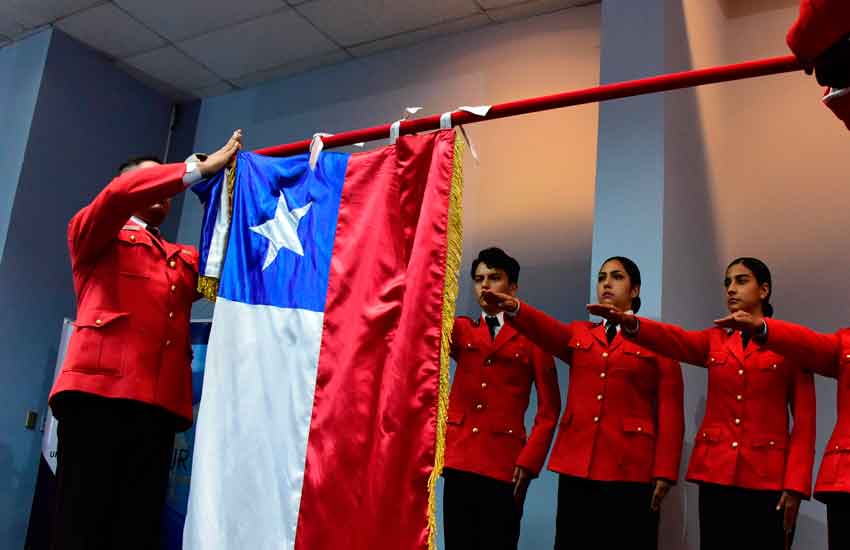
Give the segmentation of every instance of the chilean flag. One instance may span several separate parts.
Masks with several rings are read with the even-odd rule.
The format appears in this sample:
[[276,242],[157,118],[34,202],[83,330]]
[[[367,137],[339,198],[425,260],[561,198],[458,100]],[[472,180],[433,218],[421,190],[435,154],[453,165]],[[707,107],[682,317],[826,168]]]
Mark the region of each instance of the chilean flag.
[[358,154],[324,152],[312,169],[306,155],[280,159],[241,152],[233,169],[193,187],[206,206],[201,242],[201,288],[216,299],[206,362],[204,386],[199,410],[184,545],[189,550],[339,550],[404,550],[434,547],[434,486],[441,464],[448,376],[448,347],[454,313],[460,255],[461,156],[454,129],[402,138],[393,145]]

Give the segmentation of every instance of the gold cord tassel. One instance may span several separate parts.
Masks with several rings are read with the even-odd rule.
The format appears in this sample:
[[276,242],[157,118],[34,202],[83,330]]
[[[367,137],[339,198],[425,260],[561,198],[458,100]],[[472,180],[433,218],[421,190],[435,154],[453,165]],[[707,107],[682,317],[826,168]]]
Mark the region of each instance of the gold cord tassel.
[[446,424],[449,394],[450,349],[452,332],[455,319],[456,303],[459,287],[459,272],[462,254],[462,212],[464,140],[456,133],[454,144],[452,173],[448,215],[447,246],[443,300],[439,386],[435,451],[435,463],[428,482],[429,499],[428,538],[428,546],[430,550],[436,550],[436,484],[442,472],[444,461]]
[[[230,224],[232,220],[233,202],[233,198],[235,186],[237,156],[235,154],[225,171],[225,181],[228,199],[228,208],[227,221],[228,227],[225,239],[224,249],[226,252],[227,246],[227,241],[229,236]],[[204,297],[209,300],[215,302],[218,294],[219,282],[221,273],[216,277],[205,275],[200,275],[198,279],[197,288],[198,292]]]

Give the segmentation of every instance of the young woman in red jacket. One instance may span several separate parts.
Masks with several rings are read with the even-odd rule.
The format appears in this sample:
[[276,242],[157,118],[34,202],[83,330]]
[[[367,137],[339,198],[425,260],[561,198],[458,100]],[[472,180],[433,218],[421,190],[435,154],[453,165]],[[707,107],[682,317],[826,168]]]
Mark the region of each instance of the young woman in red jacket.
[[843,328],[832,334],[821,334],[803,326],[784,321],[769,319],[743,311],[738,311],[714,322],[719,326],[732,329],[752,332],[763,347],[787,357],[796,363],[821,375],[838,380],[837,411],[837,420],[823,457],[815,487],[815,497],[827,505],[828,538],[830,550],[844,550],[850,548],[850,328]]
[[[583,321],[563,323],[507,294],[488,292],[484,297],[513,317],[513,326],[547,352],[570,364],[570,380],[565,409],[548,467],[559,474],[555,550],[584,548],[646,550],[656,550],[660,503],[678,477],[684,428],[683,413],[683,384],[680,366],[675,362],[622,338],[617,327]],[[634,262],[624,257],[614,257],[604,262],[598,273],[597,294],[599,301],[624,310],[639,311],[640,272]]]
[[[764,348],[750,333],[715,327],[700,331],[687,331],[675,326],[637,317],[613,305],[603,303],[589,306],[588,311],[620,325],[627,338],[654,351],[687,363],[708,367],[708,393],[704,418],[695,438],[687,479],[700,484],[699,505],[701,550],[751,548],[784,550],[790,547],[800,499],[810,497],[815,433],[815,394],[812,375],[797,367],[793,359]],[[772,317],[773,309],[769,302],[772,290],[770,272],[764,263],[754,258],[738,258],[727,266],[724,283],[726,303],[730,312],[743,311],[758,317]],[[793,415],[793,428],[788,414],[789,408]]]

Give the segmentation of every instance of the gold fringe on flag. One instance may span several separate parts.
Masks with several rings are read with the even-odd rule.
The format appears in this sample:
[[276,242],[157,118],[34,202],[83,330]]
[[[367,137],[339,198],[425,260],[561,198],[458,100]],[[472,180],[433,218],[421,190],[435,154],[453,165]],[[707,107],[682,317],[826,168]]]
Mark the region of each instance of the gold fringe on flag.
[[435,452],[435,463],[428,482],[429,497],[428,538],[428,546],[430,550],[436,550],[436,483],[442,472],[444,461],[446,422],[449,396],[450,345],[456,310],[456,303],[459,287],[459,274],[462,252],[462,209],[464,140],[456,133],[454,143],[452,172],[448,214],[447,247],[443,300],[439,387]]
[[214,277],[206,276],[199,276],[197,287],[198,292],[204,297],[211,301],[215,301],[218,293],[219,279]]
[[[232,220],[233,199],[235,184],[237,157],[235,154],[225,171],[225,180],[228,199],[228,234],[225,238],[224,248],[226,252],[227,238],[229,235],[230,224]],[[197,290],[202,296],[215,303],[218,292],[220,276],[220,272],[218,277],[203,275],[198,277]]]

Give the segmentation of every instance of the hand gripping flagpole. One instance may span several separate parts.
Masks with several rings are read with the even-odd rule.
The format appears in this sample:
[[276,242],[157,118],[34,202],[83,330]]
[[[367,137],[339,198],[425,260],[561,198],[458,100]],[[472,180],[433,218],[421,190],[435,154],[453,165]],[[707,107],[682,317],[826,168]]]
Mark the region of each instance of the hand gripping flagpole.
[[[783,56],[716,67],[686,71],[605,85],[492,105],[487,114],[479,115],[472,111],[460,109],[451,112],[450,119],[453,126],[590,103],[711,84],[797,71],[804,69],[794,56]],[[392,124],[378,126],[345,132],[322,138],[325,148],[346,146],[361,142],[385,139],[390,135]],[[427,117],[398,121],[393,132],[402,135],[441,128],[441,114]],[[259,149],[256,153],[269,156],[287,156],[310,151],[311,138],[286,144]]]

